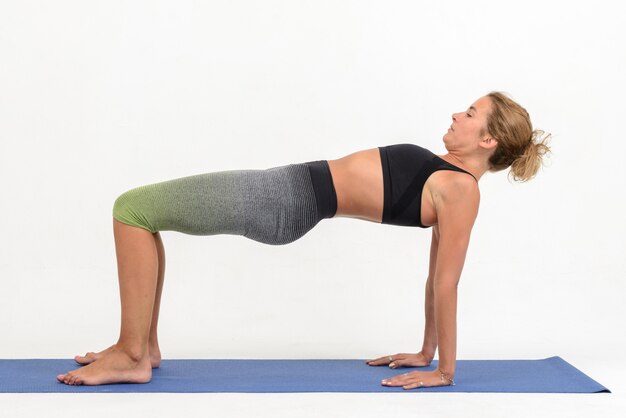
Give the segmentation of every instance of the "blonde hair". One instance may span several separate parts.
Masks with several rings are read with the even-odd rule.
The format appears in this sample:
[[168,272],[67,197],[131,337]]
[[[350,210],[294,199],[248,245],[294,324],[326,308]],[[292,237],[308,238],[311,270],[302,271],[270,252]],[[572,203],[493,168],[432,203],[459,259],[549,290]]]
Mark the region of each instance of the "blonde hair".
[[487,118],[487,132],[497,140],[498,144],[496,149],[489,159],[490,171],[495,172],[511,167],[509,174],[516,181],[527,181],[534,178],[542,164],[544,155],[550,152],[550,147],[546,144],[551,135],[551,133],[542,138],[545,132],[541,130],[533,130],[528,112],[521,106],[503,93],[494,91],[486,95],[491,99],[492,109]]

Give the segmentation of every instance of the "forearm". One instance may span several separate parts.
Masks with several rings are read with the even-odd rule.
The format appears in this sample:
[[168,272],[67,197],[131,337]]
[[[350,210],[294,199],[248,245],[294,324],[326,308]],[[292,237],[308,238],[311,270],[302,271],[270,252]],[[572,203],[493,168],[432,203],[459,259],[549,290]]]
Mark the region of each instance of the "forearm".
[[438,366],[440,370],[446,373],[450,376],[454,376],[456,363],[456,323],[457,301],[457,288],[455,284],[449,282],[444,284],[438,283],[434,289],[434,302],[436,329],[439,348],[439,362]]
[[433,283],[433,279],[429,276],[426,283],[425,294],[425,301],[424,305],[425,309],[425,321],[424,338],[421,353],[427,358],[431,360],[434,358],[437,347],[437,333],[435,315],[434,288]]

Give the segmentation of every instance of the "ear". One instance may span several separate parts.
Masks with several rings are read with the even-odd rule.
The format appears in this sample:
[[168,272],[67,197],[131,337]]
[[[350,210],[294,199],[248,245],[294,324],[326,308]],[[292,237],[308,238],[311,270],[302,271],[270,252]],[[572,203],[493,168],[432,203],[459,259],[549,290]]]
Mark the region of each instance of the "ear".
[[486,150],[495,150],[498,144],[498,141],[494,138],[490,136],[485,136],[478,145]]

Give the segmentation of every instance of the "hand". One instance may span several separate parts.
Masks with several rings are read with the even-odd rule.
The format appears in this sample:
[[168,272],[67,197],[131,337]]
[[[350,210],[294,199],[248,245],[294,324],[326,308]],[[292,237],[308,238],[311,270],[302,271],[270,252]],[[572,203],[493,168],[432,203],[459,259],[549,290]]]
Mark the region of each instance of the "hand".
[[426,356],[421,352],[416,354],[400,353],[390,356],[385,356],[374,360],[370,360],[365,363],[371,366],[389,365],[390,368],[394,369],[400,367],[425,367],[430,365],[432,358]]
[[393,387],[398,386],[402,386],[405,390],[423,387],[445,386],[452,385],[452,381],[442,376],[438,370],[424,372],[416,371],[407,373],[390,378],[382,380],[381,383],[384,386],[389,386]]

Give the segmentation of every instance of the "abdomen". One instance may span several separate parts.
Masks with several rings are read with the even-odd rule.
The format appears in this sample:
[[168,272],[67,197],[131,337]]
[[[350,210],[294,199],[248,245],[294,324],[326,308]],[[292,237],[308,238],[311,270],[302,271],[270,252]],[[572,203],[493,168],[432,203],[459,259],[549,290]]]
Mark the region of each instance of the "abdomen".
[[337,216],[358,218],[380,223],[382,219],[383,201],[383,181],[380,154],[378,148],[374,148],[356,152],[335,160],[328,160],[337,196]]

